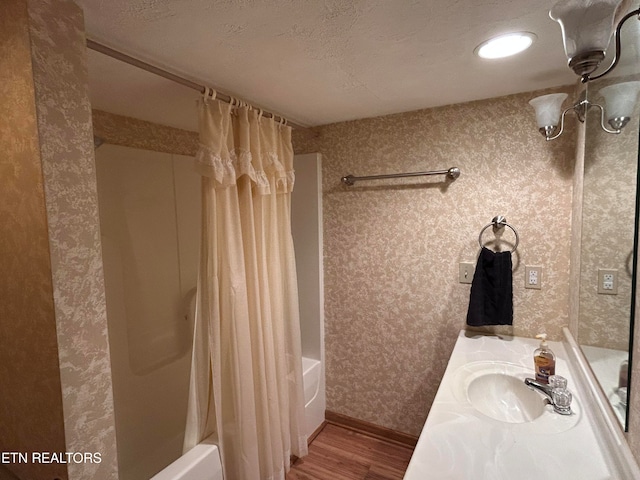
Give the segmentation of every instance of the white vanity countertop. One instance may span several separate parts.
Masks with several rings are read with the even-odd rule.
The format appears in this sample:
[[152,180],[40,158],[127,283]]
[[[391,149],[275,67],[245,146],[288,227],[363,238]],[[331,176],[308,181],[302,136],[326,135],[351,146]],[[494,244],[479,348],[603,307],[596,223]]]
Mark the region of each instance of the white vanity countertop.
[[616,350],[605,348],[582,345],[581,348],[591,367],[595,376],[603,390],[607,396],[621,425],[625,425],[626,410],[626,406],[618,395],[618,384],[621,364],[625,361],[628,361],[629,355],[627,351]]
[[440,386],[404,477],[405,480],[537,480],[545,478],[592,480],[615,480],[598,443],[598,438],[587,416],[567,361],[567,354],[562,343],[549,341],[549,346],[556,356],[556,373],[567,378],[568,388],[574,396],[572,417],[556,414],[549,405],[543,415],[532,422],[509,423],[493,419],[477,410],[469,401],[463,383],[475,366],[482,367],[493,362],[506,362],[525,376],[535,377],[533,369],[533,352],[539,345],[539,340],[505,336],[490,336],[463,331],[459,335]]

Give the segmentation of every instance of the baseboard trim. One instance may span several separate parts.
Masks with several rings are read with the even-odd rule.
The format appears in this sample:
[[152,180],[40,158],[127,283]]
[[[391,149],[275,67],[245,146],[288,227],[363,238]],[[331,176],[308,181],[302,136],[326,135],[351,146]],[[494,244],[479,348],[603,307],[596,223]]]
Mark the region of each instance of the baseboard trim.
[[[307,442],[308,446],[310,446],[312,442],[319,434],[327,424],[328,423],[327,421],[323,421],[321,425],[308,437]],[[295,455],[291,454],[290,457],[290,466],[294,465],[299,459],[300,458]],[[2,480],[1,477],[0,480]],[[0,467],[1,469],[1,464]]]
[[326,423],[337,425],[345,428],[400,445],[414,448],[417,442],[418,437],[357,419],[349,416],[326,410],[325,415]]
[[308,444],[310,445],[313,440],[314,440],[327,424],[327,422],[326,420],[322,422],[322,423],[308,438]]

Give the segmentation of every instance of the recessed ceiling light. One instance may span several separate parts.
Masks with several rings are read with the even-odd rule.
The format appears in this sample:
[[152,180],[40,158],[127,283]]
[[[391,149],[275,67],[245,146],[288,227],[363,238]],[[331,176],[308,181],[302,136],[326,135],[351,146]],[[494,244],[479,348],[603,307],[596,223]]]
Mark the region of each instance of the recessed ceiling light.
[[498,36],[488,40],[479,45],[474,51],[479,57],[487,59],[494,59],[506,57],[522,52],[531,46],[536,37],[535,34],[528,32],[517,32]]

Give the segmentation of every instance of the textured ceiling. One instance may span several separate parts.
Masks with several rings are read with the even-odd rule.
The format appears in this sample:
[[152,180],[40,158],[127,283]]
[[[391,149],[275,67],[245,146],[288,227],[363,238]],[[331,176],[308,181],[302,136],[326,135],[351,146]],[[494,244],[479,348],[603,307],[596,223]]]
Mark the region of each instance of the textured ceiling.
[[[229,94],[233,94],[304,125],[316,125],[469,101],[573,83],[577,78],[567,69],[559,25],[548,18],[548,11],[556,0],[431,0],[262,0],[76,0],[85,12],[87,35],[91,39]],[[196,129],[194,102],[198,93],[94,52],[89,51],[90,94],[95,108],[184,128]],[[517,30],[531,31],[539,37],[532,47],[518,57],[489,61],[474,56],[474,47],[491,36]]]

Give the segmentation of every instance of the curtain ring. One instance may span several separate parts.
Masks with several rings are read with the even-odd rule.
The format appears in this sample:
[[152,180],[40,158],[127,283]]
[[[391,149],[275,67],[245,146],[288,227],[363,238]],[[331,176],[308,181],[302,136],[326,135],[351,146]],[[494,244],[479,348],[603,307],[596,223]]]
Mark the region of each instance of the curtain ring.
[[211,88],[210,91],[211,89],[211,100],[215,100],[217,96],[217,91],[215,89]]
[[208,104],[209,98],[209,94],[210,88],[206,86],[204,88],[203,96],[203,100],[205,104]]

